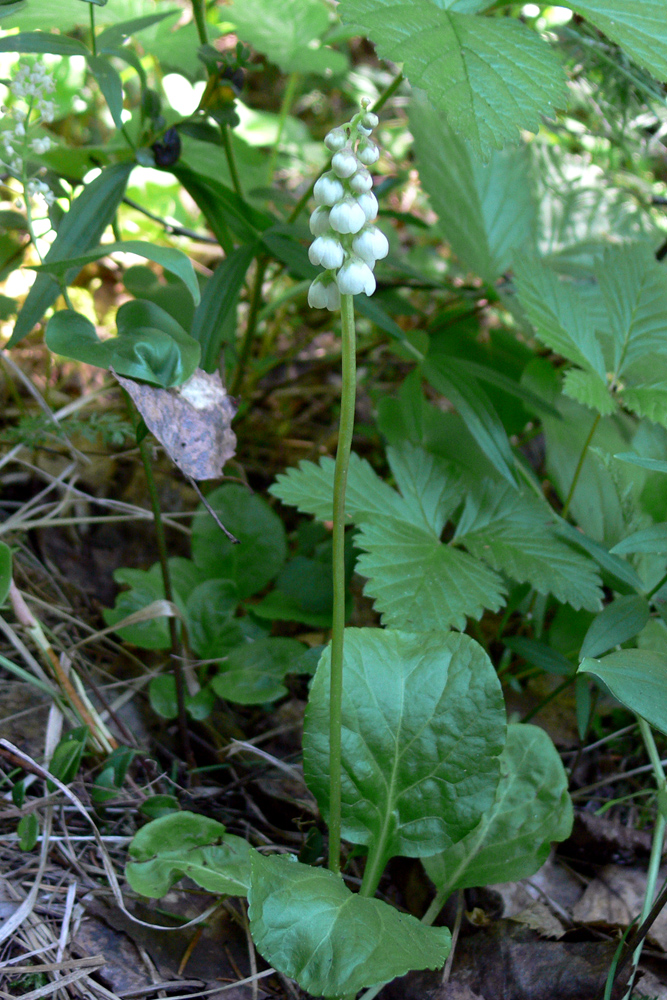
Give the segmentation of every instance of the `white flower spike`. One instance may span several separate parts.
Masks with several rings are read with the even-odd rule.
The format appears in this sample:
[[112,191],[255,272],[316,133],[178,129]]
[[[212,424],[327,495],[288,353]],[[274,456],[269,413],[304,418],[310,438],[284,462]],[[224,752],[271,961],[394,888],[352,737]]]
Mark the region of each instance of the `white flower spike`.
[[368,110],[369,100],[363,99],[361,111],[348,124],[332,129],[323,140],[332,154],[331,169],[320,177],[314,187],[314,196],[317,207],[310,217],[310,230],[315,238],[309,250],[310,263],[323,266],[326,270],[311,283],[307,301],[312,308],[334,310],[340,307],[340,295],[373,294],[376,287],[373,271],[376,261],[388,256],[389,246],[386,237],[378,227],[371,224],[377,215],[378,203],[372,192],[372,177],[367,167],[377,162],[380,154],[377,146],[368,138],[378,123],[378,116]]

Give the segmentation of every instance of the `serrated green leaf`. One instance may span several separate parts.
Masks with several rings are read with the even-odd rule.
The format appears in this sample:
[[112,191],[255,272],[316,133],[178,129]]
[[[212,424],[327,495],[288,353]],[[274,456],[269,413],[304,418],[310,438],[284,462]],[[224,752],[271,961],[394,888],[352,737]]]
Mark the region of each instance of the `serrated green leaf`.
[[123,304],[117,314],[118,336],[101,341],[94,326],[84,315],[70,310],[60,310],[49,320],[45,338],[47,346],[54,353],[106,369],[113,368],[118,374],[147,381],[164,388],[181,384],[192,375],[199,361],[199,344],[190,337],[172,317],[153,303],[137,300]]
[[225,341],[233,339],[236,333],[236,311],[240,292],[246,273],[255,253],[255,247],[244,245],[237,248],[222,261],[218,265],[206,285],[200,302],[195,312],[190,333],[201,344],[201,368],[209,373],[216,371],[220,361],[220,352]]
[[565,374],[563,382],[563,391],[566,395],[587,407],[594,410],[604,416],[609,415],[616,411],[616,404],[605,381],[596,372],[586,371],[579,369],[569,369]]
[[265,56],[285,73],[316,74],[322,76],[344,72],[347,66],[347,60],[342,54],[318,43],[329,28],[329,14],[327,8],[318,0],[282,0],[278,6],[273,0],[237,0],[225,10],[225,19],[234,24],[235,34]]
[[156,898],[164,896],[175,882],[186,875],[207,891],[228,895],[246,895],[250,875],[249,862],[252,847],[241,838],[227,834],[223,824],[199,814],[184,811],[165,815],[147,824],[136,835],[127,849],[132,860],[126,866],[125,874],[132,889],[145,896]]
[[211,681],[212,688],[219,697],[236,703],[250,705],[269,703],[283,696],[288,692],[283,682],[285,675],[295,671],[295,667],[304,652],[303,644],[293,639],[283,638],[266,638],[238,646],[230,652],[220,671]]
[[456,365],[456,361],[449,356],[432,353],[421,365],[422,374],[434,388],[449,400],[456,409],[483,452],[503,478],[512,485],[516,486],[514,471],[515,462],[504,427],[490,401],[477,382]]
[[495,570],[502,571],[519,582],[528,582],[542,594],[552,593],[559,601],[571,604],[575,609],[600,610],[602,595],[600,580],[592,562],[558,539],[551,527],[549,510],[535,498],[511,488],[487,481],[479,490],[469,494],[453,539],[454,543],[463,544],[472,555],[489,563]]
[[667,27],[663,0],[577,0],[568,5],[594,24],[611,39],[619,44],[633,60],[646,68],[660,80],[667,78]]
[[662,652],[643,649],[628,649],[611,653],[601,659],[587,658],[582,661],[578,672],[592,674],[601,680],[617,700],[631,711],[641,715],[648,723],[667,735],[667,700],[664,695],[667,688],[667,655]]
[[667,427],[667,381],[652,385],[641,385],[625,388],[619,393],[624,405],[639,416],[644,417],[653,422]]
[[190,259],[178,248],[164,247],[136,239],[101,245],[82,254],[52,261],[34,267],[35,271],[50,273],[62,278],[71,269],[80,269],[87,264],[114,253],[131,253],[152,261],[182,280],[196,304],[200,302],[199,285]]
[[634,553],[647,553],[662,554],[667,553],[667,522],[663,522],[632,533],[614,546],[609,552],[616,555],[624,555]]
[[375,44],[380,57],[404,64],[404,73],[413,85],[426,91],[431,102],[446,115],[449,125],[484,156],[494,149],[518,141],[520,128],[538,132],[541,115],[551,113],[554,107],[566,104],[563,72],[553,52],[538,35],[515,19],[482,17],[439,9],[427,0],[341,0],[338,9],[344,22],[357,24]]
[[596,658],[613,647],[621,644],[639,634],[649,620],[650,610],[648,603],[644,598],[637,595],[628,595],[617,598],[604,608],[602,612],[593,620],[584,639],[580,653],[580,658]]
[[[371,628],[345,630],[342,753],[342,836],[350,842],[369,845],[369,863],[378,874],[392,856],[420,857],[444,849],[473,829],[492,802],[499,776],[498,758],[505,740],[505,719],[502,694],[495,670],[483,649],[465,634],[442,631],[416,634]],[[321,659],[311,689],[304,730],[304,769],[307,782],[325,816],[329,813],[329,693],[331,649],[326,649]]]
[[573,282],[561,280],[556,273],[533,256],[524,256],[515,258],[514,269],[514,279],[518,297],[530,320],[536,328],[537,335],[551,350],[576,363],[586,370],[597,373],[604,381],[606,371],[604,359],[584,302]]
[[536,205],[529,173],[530,161],[527,147],[492,152],[486,162],[476,156],[464,142],[453,133],[441,115],[424,100],[412,100],[409,119],[421,183],[440,219],[438,226],[462,264],[491,284],[511,265],[514,249],[533,240],[536,227]]
[[463,839],[436,856],[421,859],[426,872],[439,890],[451,891],[526,878],[535,873],[546,860],[552,843],[566,839],[571,832],[573,817],[571,801],[567,791],[568,780],[558,753],[546,732],[536,726],[513,724],[508,727],[506,744],[500,758],[501,776],[493,804],[485,813],[479,825]]
[[284,856],[265,857],[254,851],[251,863],[251,882],[248,894],[250,923],[253,939],[261,955],[282,973],[294,979],[310,995],[329,997],[354,996],[360,989],[390,980],[412,969],[437,968],[444,964],[451,945],[451,936],[447,928],[429,927],[377,899],[365,898],[350,891],[341,878],[326,870],[310,867]]
[[[124,194],[134,163],[119,163],[104,169],[100,175],[85,186],[61,221],[56,238],[44,259],[44,263],[49,263],[70,257],[74,253],[81,253],[97,245],[106,227],[113,217]],[[19,314],[11,337],[6,346],[13,347],[29,334],[60,294],[60,285],[49,275],[38,275],[29,292]],[[65,283],[74,276],[75,272],[64,276]]]
[[240,543],[232,544],[202,504],[197,509],[192,530],[192,555],[195,563],[207,576],[233,580],[238,588],[239,598],[243,599],[261,590],[275,577],[285,560],[287,552],[285,530],[281,520],[264,500],[240,485],[224,484],[207,495],[207,500],[227,529]]

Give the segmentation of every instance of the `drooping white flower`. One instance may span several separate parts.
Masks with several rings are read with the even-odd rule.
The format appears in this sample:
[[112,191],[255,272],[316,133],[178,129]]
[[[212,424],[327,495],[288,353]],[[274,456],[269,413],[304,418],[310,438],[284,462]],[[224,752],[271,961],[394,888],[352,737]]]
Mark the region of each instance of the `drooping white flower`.
[[311,245],[308,252],[310,262],[314,265],[321,265],[328,269],[335,269],[340,267],[343,263],[345,255],[342,245],[334,236],[319,236]]
[[370,191],[368,191],[357,196],[357,203],[364,213],[365,221],[370,222],[374,220],[377,216],[378,208],[378,203],[374,194]]
[[316,277],[310,285],[308,293],[308,303],[312,308],[327,309],[333,312],[340,307],[340,293],[335,280],[331,272],[326,272]]
[[343,179],[351,177],[357,170],[359,165],[357,159],[349,147],[341,150],[335,153],[332,159],[332,166],[333,170],[338,177]]
[[370,225],[363,228],[353,239],[352,246],[353,252],[372,268],[377,260],[382,259],[387,256],[389,249],[389,245],[386,236],[378,227]]
[[309,224],[311,233],[315,236],[320,236],[329,231],[330,227],[329,222],[329,209],[324,206],[318,206],[311,215]]
[[341,181],[330,171],[321,176],[315,184],[313,193],[316,203],[321,206],[325,205],[332,206],[341,200],[344,196],[345,192]]
[[337,232],[341,234],[355,233],[359,231],[367,220],[365,212],[363,208],[356,199],[350,196],[346,196],[343,200],[336,203],[331,210],[329,218],[330,226]]
[[364,165],[371,165],[377,162],[379,158],[379,148],[369,139],[363,139],[359,144],[357,151],[357,157]]
[[374,128],[379,124],[379,119],[377,115],[373,112],[367,111],[363,117],[361,124],[365,127],[372,130]]
[[358,257],[352,256],[345,263],[337,273],[336,280],[340,293],[355,295],[363,292],[367,295],[372,295],[376,287],[375,279],[369,266]]
[[50,149],[52,144],[51,139],[47,136],[46,136],[33,139],[30,144],[32,150],[39,155],[45,153]]
[[371,174],[365,167],[361,167],[349,180],[349,185],[352,191],[357,194],[363,193],[371,190],[373,182]]
[[335,152],[342,149],[347,144],[347,136],[345,131],[342,127],[337,127],[330,131],[324,138],[324,142],[328,149]]

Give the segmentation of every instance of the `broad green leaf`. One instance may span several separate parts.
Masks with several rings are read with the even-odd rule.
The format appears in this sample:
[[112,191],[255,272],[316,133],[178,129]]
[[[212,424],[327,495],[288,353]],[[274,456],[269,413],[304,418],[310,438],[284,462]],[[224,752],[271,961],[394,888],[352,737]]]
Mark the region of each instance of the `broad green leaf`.
[[12,551],[6,543],[0,541],[0,605],[4,603],[8,595],[12,580]]
[[558,538],[551,525],[550,510],[531,495],[522,493],[508,486],[487,481],[476,491],[469,494],[452,542],[464,545],[471,554],[489,563],[493,569],[503,572],[519,582],[528,582],[542,594],[552,593],[561,602],[595,611],[601,607],[602,594],[599,577],[593,563]]
[[[76,776],[79,770],[85,749],[88,732],[87,727],[83,726],[67,734],[58,743],[49,762],[49,770],[52,775],[64,783],[69,784]],[[55,791],[57,786],[51,781],[47,781],[47,787],[50,792]]]
[[549,673],[562,677],[570,676],[574,670],[573,664],[559,651],[542,643],[520,636],[503,640],[506,647],[515,652],[528,662]]
[[279,221],[267,213],[256,210],[222,183],[210,177],[203,176],[185,165],[178,164],[170,170],[183,185],[201,210],[214,233],[228,254],[233,251],[233,244],[228,242],[230,229],[244,244],[253,245],[265,230]]
[[347,59],[340,53],[320,44],[318,40],[329,31],[329,11],[319,0],[282,0],[278,6],[273,0],[237,0],[225,9],[225,19],[231,22],[238,37],[266,56],[285,73],[316,74],[324,77],[344,72],[347,67]]
[[638,635],[649,620],[650,610],[648,603],[644,598],[637,595],[629,595],[617,598],[608,605],[604,609],[593,621],[586,635],[580,651],[580,658],[596,658],[608,650]]
[[514,249],[533,240],[536,226],[536,206],[531,183],[529,154],[526,147],[492,152],[486,162],[474,154],[466,144],[452,132],[440,114],[424,100],[412,100],[409,121],[421,183],[439,217],[439,228],[461,263],[491,284],[511,265]]
[[40,31],[36,32],[23,32],[0,39],[0,52],[39,53],[45,53],[66,56],[83,56],[88,59],[91,55],[90,51],[84,43],[75,39],[48,31]]
[[219,263],[206,285],[200,302],[195,312],[190,334],[201,346],[201,368],[210,373],[216,370],[219,364],[222,345],[227,341],[232,341],[236,333],[236,314],[239,295],[246,273],[255,253],[255,247],[243,245],[237,248],[223,261]]
[[103,56],[95,56],[89,55],[87,61],[93,75],[107,104],[115,125],[119,130],[123,125],[122,113],[123,107],[123,90],[121,78],[118,72],[108,59]]
[[590,321],[589,313],[576,287],[571,281],[561,280],[556,273],[533,256],[522,256],[514,261],[514,279],[518,297],[530,320],[536,328],[537,336],[552,350],[579,365],[587,371],[595,372],[604,382],[606,370],[601,348],[596,338],[594,325]]
[[667,522],[663,522],[635,532],[625,538],[610,550],[611,554],[622,555],[634,553],[645,553],[662,554],[667,553]]
[[632,243],[608,248],[595,271],[609,317],[609,332],[613,339],[612,369],[617,378],[631,375],[638,362],[648,355],[653,365],[655,352],[667,353],[667,271],[655,258],[649,246],[643,243]]
[[295,668],[304,651],[303,643],[287,638],[266,638],[238,646],[230,652],[220,671],[210,682],[216,694],[223,699],[242,704],[265,704],[283,696],[288,692],[283,682],[285,674],[297,672]]
[[428,927],[408,914],[400,912],[381,900],[363,897],[350,891],[341,878],[328,871],[299,863],[288,856],[263,856],[254,851],[251,861],[251,881],[248,893],[250,928],[258,951],[274,968],[293,979],[310,995],[329,997],[355,996],[360,989],[388,981],[413,969],[438,968],[443,965],[450,950],[451,938],[449,929]]
[[616,409],[616,404],[607,384],[597,372],[585,371],[578,369],[569,369],[565,374],[563,382],[563,391],[566,395],[587,407],[594,410],[604,416],[613,413]]
[[120,375],[143,380],[165,388],[183,383],[192,375],[199,361],[199,345],[168,314],[152,303],[136,300],[124,304],[117,313],[118,335],[103,341],[99,339],[94,325],[82,314],[67,310],[57,311],[48,323],[45,340],[49,349],[55,353],[102,368],[113,369]]
[[275,577],[285,560],[287,551],[285,531],[281,520],[263,499],[251,493],[247,488],[234,484],[224,484],[208,494],[207,500],[225,526],[240,543],[233,545],[201,504],[198,508],[194,520],[192,538],[192,555],[197,566],[208,576],[234,580],[241,600],[261,590]]
[[36,813],[32,812],[22,817],[17,826],[18,841],[20,850],[25,851],[31,851],[36,845],[39,835],[40,827],[39,820]]
[[157,13],[122,21],[107,28],[100,33],[96,39],[98,50],[105,48],[114,48],[122,45],[125,39],[136,33],[157,23],[174,14],[180,13],[176,7]]
[[514,486],[516,485],[514,470],[515,461],[503,426],[489,399],[476,381],[455,365],[456,361],[447,356],[433,353],[421,366],[423,374],[430,384],[451,402],[458,412],[485,455],[504,479]]
[[201,659],[214,659],[226,655],[231,648],[243,640],[238,621],[234,617],[239,601],[237,587],[233,581],[224,579],[211,579],[198,584],[189,595],[186,602],[189,641],[195,654]]
[[[5,0],[0,8],[0,19],[1,19],[15,15],[24,10],[27,6],[27,0]],[[28,817],[24,817],[25,820]]]
[[[114,607],[104,609],[103,614],[106,625],[114,625],[135,612],[143,610],[155,601],[165,598],[163,579],[160,564],[156,563],[147,571],[133,569],[125,567],[115,571],[114,578],[116,583],[127,585],[130,589],[120,592],[117,597]],[[133,625],[126,626],[118,630],[118,635],[125,641],[145,649],[166,649],[170,647],[170,635],[168,624],[164,618],[157,618]],[[175,604],[182,606],[182,600],[176,589],[176,579],[172,577]],[[176,560],[169,560],[170,569]]]
[[571,831],[573,819],[572,807],[568,791],[568,780],[560,758],[549,736],[541,728],[531,725],[513,724],[508,726],[506,745],[500,757],[501,776],[494,801],[476,828],[463,839],[436,856],[421,859],[427,873],[438,889],[455,890],[523,879],[533,875],[546,860],[552,843],[566,839]]
[[[499,777],[498,758],[505,740],[505,716],[501,689],[494,669],[485,651],[465,634],[441,631],[416,634],[369,628],[345,630],[344,662],[345,678],[342,713],[342,836],[350,842],[367,845],[378,874],[392,856],[420,857],[440,851],[469,833],[492,803]],[[304,769],[307,782],[326,817],[329,809],[329,693],[331,649],[326,649],[321,659],[311,689],[304,730]]]
[[131,860],[126,867],[125,874],[132,889],[145,896],[159,898],[165,895],[174,883],[186,875],[207,891],[219,894],[245,896],[249,882],[249,862],[252,849],[245,840],[226,833],[224,825],[203,815],[182,811],[165,815],[147,824],[135,836],[128,849]]
[[538,132],[541,115],[553,113],[553,108],[567,103],[562,70],[551,48],[531,29],[514,19],[482,17],[442,10],[427,0],[341,0],[338,7],[343,21],[358,26],[374,42],[381,57],[403,64],[405,74],[413,85],[426,91],[431,102],[446,115],[449,125],[485,156],[493,149],[518,141],[520,128]]
[[590,21],[611,39],[619,44],[633,60],[646,68],[660,80],[667,78],[667,27],[663,0],[576,0],[568,5]]
[[[56,238],[44,259],[45,264],[71,257],[73,253],[81,253],[97,245],[105,229],[113,217],[124,194],[128,178],[135,164],[127,162],[106,167],[99,176],[85,186],[61,221]],[[60,294],[60,285],[48,274],[39,274],[32,286],[20,312],[11,337],[6,346],[13,347],[29,334]],[[64,275],[65,283],[73,277],[77,271]]]
[[71,269],[80,269],[87,264],[114,253],[132,253],[152,261],[182,280],[196,304],[200,301],[199,285],[190,259],[178,248],[164,247],[143,241],[133,240],[101,245],[85,253],[36,266],[34,270],[53,274],[61,278]]
[[601,659],[585,658],[580,665],[579,672],[592,674],[601,680],[615,698],[631,711],[640,715],[648,722],[663,733],[667,734],[667,699],[665,695],[667,688],[667,655],[663,652],[641,649],[629,649],[614,652]]
[[[277,577],[275,589],[259,604],[252,604],[252,614],[264,619],[298,621],[316,628],[330,628],[332,624],[333,600],[333,589],[331,560],[323,561],[299,555],[287,563]],[[352,609],[349,593],[346,597],[346,617]]]
[[154,712],[163,718],[169,720],[176,719],[179,713],[175,679],[171,673],[151,678],[149,686],[149,702]]

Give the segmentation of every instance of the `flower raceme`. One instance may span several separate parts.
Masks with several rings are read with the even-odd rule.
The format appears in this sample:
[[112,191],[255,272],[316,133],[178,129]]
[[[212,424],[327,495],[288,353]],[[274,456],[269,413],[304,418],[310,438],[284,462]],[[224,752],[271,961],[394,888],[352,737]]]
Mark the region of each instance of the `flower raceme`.
[[378,202],[372,192],[372,177],[367,167],[379,159],[379,150],[369,137],[379,118],[365,107],[347,124],[329,131],[324,141],[332,156],[331,169],[320,177],[314,187],[314,196],[317,206],[310,218],[310,230],[315,238],[309,250],[310,263],[323,266],[326,270],[312,282],[308,294],[310,307],[334,310],[340,307],[340,295],[372,294],[376,287],[373,271],[376,261],[387,256],[389,245],[384,233],[373,223],[377,216]]

